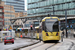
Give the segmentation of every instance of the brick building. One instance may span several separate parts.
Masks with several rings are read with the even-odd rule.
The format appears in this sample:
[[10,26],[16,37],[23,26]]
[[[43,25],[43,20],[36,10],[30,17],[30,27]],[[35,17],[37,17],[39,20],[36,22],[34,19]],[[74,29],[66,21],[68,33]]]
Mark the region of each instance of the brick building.
[[0,6],[3,6],[4,8],[4,27],[7,28],[8,28],[11,23],[9,19],[15,18],[15,13],[14,6],[7,5],[6,6],[4,2],[0,2]]
[[4,24],[4,7],[2,6],[0,6],[0,30],[3,28]]

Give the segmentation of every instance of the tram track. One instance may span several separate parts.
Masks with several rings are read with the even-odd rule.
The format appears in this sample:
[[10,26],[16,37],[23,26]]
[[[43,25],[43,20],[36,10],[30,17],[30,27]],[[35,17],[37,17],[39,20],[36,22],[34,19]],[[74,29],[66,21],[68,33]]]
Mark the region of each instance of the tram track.
[[50,46],[45,49],[46,50],[56,45],[58,43],[54,43],[54,44]]
[[[49,43],[51,42],[46,43],[48,42],[44,43],[41,41],[41,42],[34,45],[30,46],[27,47],[22,49],[23,50],[51,50],[52,49],[57,50],[61,50],[61,49],[65,50],[65,49],[69,50],[73,49],[75,43],[74,42],[74,41],[69,40],[71,41],[67,40],[67,42],[59,43]],[[66,48],[66,46],[67,46],[67,47]]]
[[68,50],[71,50],[74,45],[74,42],[71,42],[72,44]]
[[[34,50],[34,49],[39,47],[41,49],[40,47],[42,46],[49,45],[48,47],[45,48],[44,50],[46,50],[54,46],[54,45],[56,45],[57,43],[53,43],[53,44],[52,43],[49,43],[49,44],[48,43],[43,43],[43,44],[34,47],[28,50]],[[50,45],[49,44],[50,44]]]
[[30,49],[31,50],[40,46],[45,45],[43,43]]

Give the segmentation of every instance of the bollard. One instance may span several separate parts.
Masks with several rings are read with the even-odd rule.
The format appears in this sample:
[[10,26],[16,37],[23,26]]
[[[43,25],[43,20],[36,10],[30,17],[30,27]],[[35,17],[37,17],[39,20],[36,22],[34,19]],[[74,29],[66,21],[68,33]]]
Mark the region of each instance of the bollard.
[[17,37],[19,37],[19,33],[17,33]]
[[1,41],[2,43],[2,39],[1,37]]
[[63,34],[61,34],[61,42],[63,42]]
[[21,38],[24,36],[20,35]]
[[61,40],[63,43],[63,36],[61,36]]
[[0,42],[2,42],[2,38],[0,38]]

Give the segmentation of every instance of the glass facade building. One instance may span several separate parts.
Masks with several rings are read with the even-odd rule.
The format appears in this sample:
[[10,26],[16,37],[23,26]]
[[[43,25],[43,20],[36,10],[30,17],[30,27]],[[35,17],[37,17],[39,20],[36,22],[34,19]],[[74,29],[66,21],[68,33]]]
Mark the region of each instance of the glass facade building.
[[10,5],[14,6],[15,12],[24,12],[25,10],[25,4],[24,0],[3,0],[1,1],[5,1],[6,5]]
[[[33,16],[42,15],[46,15],[50,14],[53,15],[53,6],[54,8],[54,15],[65,15],[65,11],[67,8],[67,15],[75,15],[75,0],[27,0],[28,5],[27,9],[28,7],[28,12],[27,10],[28,16]],[[44,9],[46,8],[51,8],[49,9]]]
[[[51,17],[52,16],[56,16],[60,18],[64,18],[65,16],[65,10],[67,10],[67,17],[75,17],[75,0],[27,0],[27,5],[28,3],[27,10],[28,16],[26,17],[34,17],[32,18],[28,18],[30,19],[34,19],[32,20],[37,19],[38,19],[38,20],[43,18],[47,16],[50,16],[50,15],[47,14],[51,14]],[[68,23],[66,24],[71,25],[75,23],[75,21],[72,21],[73,19],[68,19]],[[62,22],[63,22],[63,21],[62,20]],[[39,24],[39,23],[38,22],[38,24]],[[74,19],[74,20],[75,20],[75,19]]]

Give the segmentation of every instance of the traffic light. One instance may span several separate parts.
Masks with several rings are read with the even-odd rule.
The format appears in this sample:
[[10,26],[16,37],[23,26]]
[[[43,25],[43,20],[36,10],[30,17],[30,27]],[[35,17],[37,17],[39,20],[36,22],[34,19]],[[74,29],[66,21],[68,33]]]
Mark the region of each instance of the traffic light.
[[33,26],[31,24],[30,29],[33,30]]
[[33,30],[32,26],[31,29],[32,30]]

